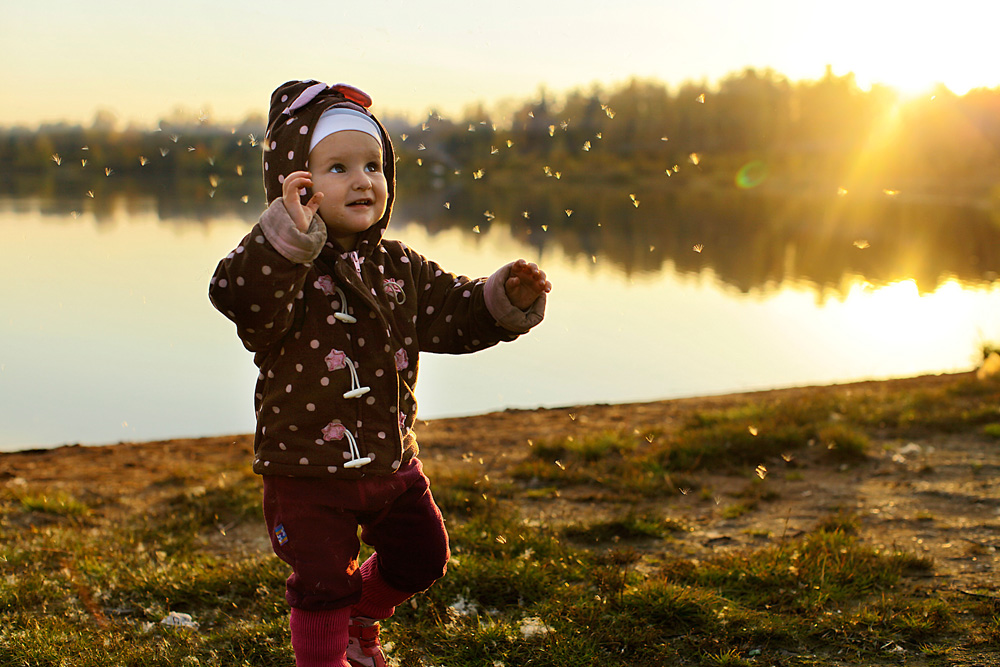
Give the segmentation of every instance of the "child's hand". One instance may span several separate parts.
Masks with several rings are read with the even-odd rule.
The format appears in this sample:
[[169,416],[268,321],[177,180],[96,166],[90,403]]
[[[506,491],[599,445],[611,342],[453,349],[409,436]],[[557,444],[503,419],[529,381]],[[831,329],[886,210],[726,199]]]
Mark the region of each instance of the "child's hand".
[[312,219],[315,215],[323,198],[323,192],[316,192],[303,207],[299,193],[301,189],[312,186],[311,173],[307,171],[296,171],[287,176],[282,185],[283,202],[288,213],[297,229],[302,232],[307,232]]
[[528,309],[542,293],[549,293],[552,287],[544,272],[533,263],[529,263],[522,259],[518,259],[511,267],[509,276],[504,285],[506,294],[512,305],[522,310]]

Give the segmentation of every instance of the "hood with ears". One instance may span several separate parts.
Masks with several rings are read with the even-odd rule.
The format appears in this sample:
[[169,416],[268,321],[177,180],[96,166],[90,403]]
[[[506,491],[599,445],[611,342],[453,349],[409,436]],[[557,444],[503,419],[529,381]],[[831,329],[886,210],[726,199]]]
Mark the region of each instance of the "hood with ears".
[[[382,218],[359,239],[359,251],[364,251],[363,245],[377,243],[387,228],[395,192],[395,157],[390,138],[384,127],[369,110],[372,100],[367,94],[355,87],[345,84],[330,85],[312,80],[285,82],[272,93],[268,116],[268,127],[264,138],[263,163],[264,185],[268,204],[282,197],[282,184],[286,176],[295,171],[306,170],[311,137],[316,124],[323,112],[332,107],[349,108],[363,113],[373,119],[380,129],[383,147],[383,168],[388,188],[388,196],[386,210]],[[303,204],[309,199],[310,193],[303,196]]]

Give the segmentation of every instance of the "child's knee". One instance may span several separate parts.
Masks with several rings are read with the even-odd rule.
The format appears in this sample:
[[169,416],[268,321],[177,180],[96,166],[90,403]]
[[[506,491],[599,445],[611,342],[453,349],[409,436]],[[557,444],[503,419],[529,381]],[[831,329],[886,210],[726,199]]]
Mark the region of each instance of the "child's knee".
[[421,560],[423,566],[422,570],[428,582],[426,588],[445,575],[447,569],[447,565],[450,559],[450,548],[448,536],[442,525],[441,531],[426,543],[426,550]]
[[426,590],[435,582],[443,577],[447,570],[447,565],[450,559],[450,551],[447,539],[446,537],[443,542],[429,549],[429,552],[423,560],[423,567],[421,573],[423,586],[418,590]]
[[392,558],[380,553],[379,562],[382,575],[391,586],[401,591],[416,593],[426,590],[445,575],[450,555],[447,534],[442,540],[425,542],[419,552],[408,550],[404,558]]

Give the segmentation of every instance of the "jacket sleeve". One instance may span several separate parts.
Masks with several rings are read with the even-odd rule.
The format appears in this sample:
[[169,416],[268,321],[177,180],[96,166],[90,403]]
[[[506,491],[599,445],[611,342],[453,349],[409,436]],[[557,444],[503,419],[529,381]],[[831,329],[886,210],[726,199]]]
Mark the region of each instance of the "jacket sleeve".
[[488,279],[484,278],[474,279],[446,272],[436,263],[407,248],[410,263],[414,271],[414,281],[418,288],[419,299],[416,324],[421,351],[455,354],[477,351],[504,341],[511,341],[540,322],[544,313],[545,295],[541,296],[527,312],[514,307],[506,297],[503,284],[509,273],[510,265],[503,267]]
[[238,334],[246,348],[255,353],[264,351],[282,339],[301,314],[302,303],[301,294],[313,261],[319,254],[326,240],[326,228],[318,218],[314,218],[308,231],[304,233],[297,230],[279,198],[266,210],[258,223],[231,253],[219,263],[209,287],[209,298],[214,306],[236,324]]

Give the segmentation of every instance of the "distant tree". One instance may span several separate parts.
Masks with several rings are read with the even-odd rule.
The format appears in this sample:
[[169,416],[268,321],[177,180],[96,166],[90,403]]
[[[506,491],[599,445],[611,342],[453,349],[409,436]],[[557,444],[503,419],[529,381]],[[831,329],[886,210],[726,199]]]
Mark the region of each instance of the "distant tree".
[[713,102],[721,109],[726,121],[718,128],[722,150],[739,152],[751,151],[766,152],[787,145],[790,139],[792,98],[792,89],[788,80],[769,69],[759,72],[752,68],[748,68],[738,75],[730,75],[721,81]]

